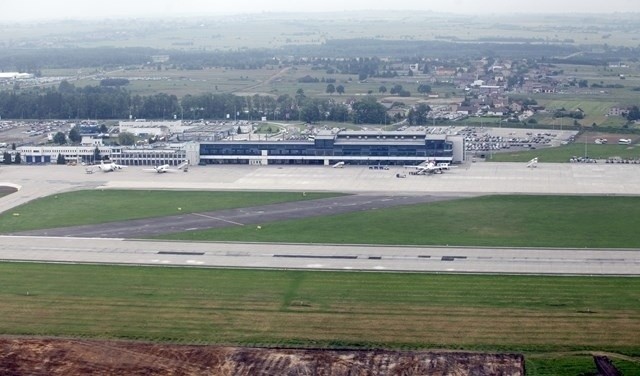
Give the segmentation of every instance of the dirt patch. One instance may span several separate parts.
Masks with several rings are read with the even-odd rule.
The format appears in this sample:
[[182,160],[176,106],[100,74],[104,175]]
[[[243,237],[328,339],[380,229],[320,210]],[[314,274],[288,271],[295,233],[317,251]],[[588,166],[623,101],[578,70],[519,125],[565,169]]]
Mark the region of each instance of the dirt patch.
[[0,375],[113,375],[117,374],[136,375],[231,375],[235,376],[252,375],[363,375],[379,376],[391,375],[524,375],[524,357],[517,354],[496,354],[414,351],[290,349],[277,349],[201,346],[187,346],[108,341],[92,341],[61,339],[36,339],[9,338],[0,340]]

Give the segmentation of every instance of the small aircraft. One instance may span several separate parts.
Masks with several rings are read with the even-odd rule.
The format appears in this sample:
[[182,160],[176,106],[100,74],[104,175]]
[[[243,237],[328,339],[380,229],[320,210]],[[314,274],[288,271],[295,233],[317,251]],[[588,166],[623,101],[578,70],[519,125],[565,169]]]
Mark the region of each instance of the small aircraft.
[[448,163],[440,162],[442,163],[437,163],[434,161],[426,161],[416,166],[408,166],[416,169],[415,174],[437,174],[435,173],[441,174],[446,170],[450,170],[452,166]]
[[538,163],[538,158],[536,157],[529,161],[526,166],[528,167],[526,168],[536,168]]
[[92,174],[96,169],[103,172],[111,172],[115,171],[120,170],[127,167],[127,166],[120,165],[115,163],[116,162],[109,162],[105,163],[105,161],[101,159],[101,163],[98,165],[92,166],[85,169],[87,174]]
[[188,172],[188,168],[189,162],[185,161],[180,164],[174,168],[173,168],[168,164],[158,166],[148,169],[142,169],[145,171],[160,173],[163,173],[172,172],[170,173],[183,171],[184,172]]

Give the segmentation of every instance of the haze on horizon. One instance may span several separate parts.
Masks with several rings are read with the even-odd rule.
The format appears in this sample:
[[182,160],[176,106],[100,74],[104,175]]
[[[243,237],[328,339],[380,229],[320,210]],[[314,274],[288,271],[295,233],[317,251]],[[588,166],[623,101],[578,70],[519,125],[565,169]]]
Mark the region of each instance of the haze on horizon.
[[59,1],[41,0],[14,1],[2,4],[0,22],[17,22],[37,20],[125,18],[143,17],[199,16],[232,14],[298,12],[330,12],[372,10],[404,10],[467,14],[548,13],[590,13],[594,14],[615,13],[633,13],[638,11],[636,0],[610,0],[606,2],[586,2],[582,0],[524,0],[520,1],[506,0],[487,0],[480,2],[473,0],[406,0],[396,4],[385,1],[355,0],[349,2],[334,0],[292,2],[284,0],[272,0],[267,2],[256,0],[237,0],[233,2],[211,2],[207,0],[192,0],[172,1],[164,0],[148,1],[113,0],[106,2],[100,2],[81,0],[63,0]]

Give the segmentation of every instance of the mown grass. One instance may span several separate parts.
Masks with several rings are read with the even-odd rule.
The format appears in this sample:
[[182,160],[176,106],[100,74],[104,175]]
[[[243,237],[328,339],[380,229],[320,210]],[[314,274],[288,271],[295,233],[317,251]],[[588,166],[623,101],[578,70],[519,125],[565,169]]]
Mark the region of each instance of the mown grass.
[[17,231],[109,222],[207,211],[271,204],[275,203],[333,197],[340,194],[309,192],[303,194],[299,192],[226,192],[150,190],[87,190],[59,194],[39,199],[0,214],[0,233],[13,232]]
[[640,159],[640,148],[634,145],[607,145],[589,144],[585,145],[580,143],[569,144],[558,147],[546,148],[509,152],[493,153],[489,160],[495,162],[526,162],[538,156],[540,162],[549,163],[561,163],[568,162],[574,156],[581,157],[585,157],[585,149],[588,157],[596,159],[606,159],[614,157],[618,157],[626,159]]
[[637,221],[630,218],[640,218],[640,197],[549,196],[506,195],[502,196],[489,196],[338,215],[260,224],[261,228],[249,226],[215,229],[168,235],[161,237],[167,239],[233,241],[325,243],[485,246],[551,247],[596,247],[633,248],[638,246]]
[[[640,330],[640,278],[441,275],[381,273],[243,270],[8,263],[0,263],[0,334],[67,336],[86,338],[111,338],[227,345],[386,348],[408,349],[435,348],[519,352],[538,354],[589,350],[615,352],[638,357],[640,352],[637,334]],[[562,369],[575,362],[572,357],[560,356],[559,364],[552,358],[538,357],[529,369],[535,375],[550,374],[548,369]],[[569,370],[585,367],[584,357]],[[630,369],[638,370],[638,365],[631,364]]]

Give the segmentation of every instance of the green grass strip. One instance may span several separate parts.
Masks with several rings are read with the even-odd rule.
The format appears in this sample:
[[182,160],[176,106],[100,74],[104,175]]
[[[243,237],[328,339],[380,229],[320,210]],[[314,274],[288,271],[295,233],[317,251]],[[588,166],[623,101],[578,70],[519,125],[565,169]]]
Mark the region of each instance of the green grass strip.
[[527,150],[503,152],[496,153],[484,152],[482,153],[491,158],[487,159],[494,162],[526,162],[538,156],[540,163],[563,163],[568,162],[574,156],[581,157],[585,157],[585,150],[588,157],[596,159],[607,159],[615,157],[619,157],[625,159],[640,159],[640,149],[636,146],[605,144],[607,145],[589,144],[585,145],[580,143],[573,144],[549,148],[541,148],[533,150]]
[[550,196],[509,195],[505,196],[491,196],[352,213],[327,217],[321,217],[261,224],[260,230],[255,226],[215,229],[165,235],[165,239],[229,241],[373,244],[542,247],[565,247],[576,248],[591,247],[634,248],[639,246],[636,218],[640,218],[640,197]]
[[297,192],[219,192],[197,191],[143,190],[86,190],[59,194],[38,199],[4,213],[0,214],[0,233],[88,224],[92,224],[171,215],[264,205],[276,203],[334,197],[341,194],[312,192],[305,193]]

